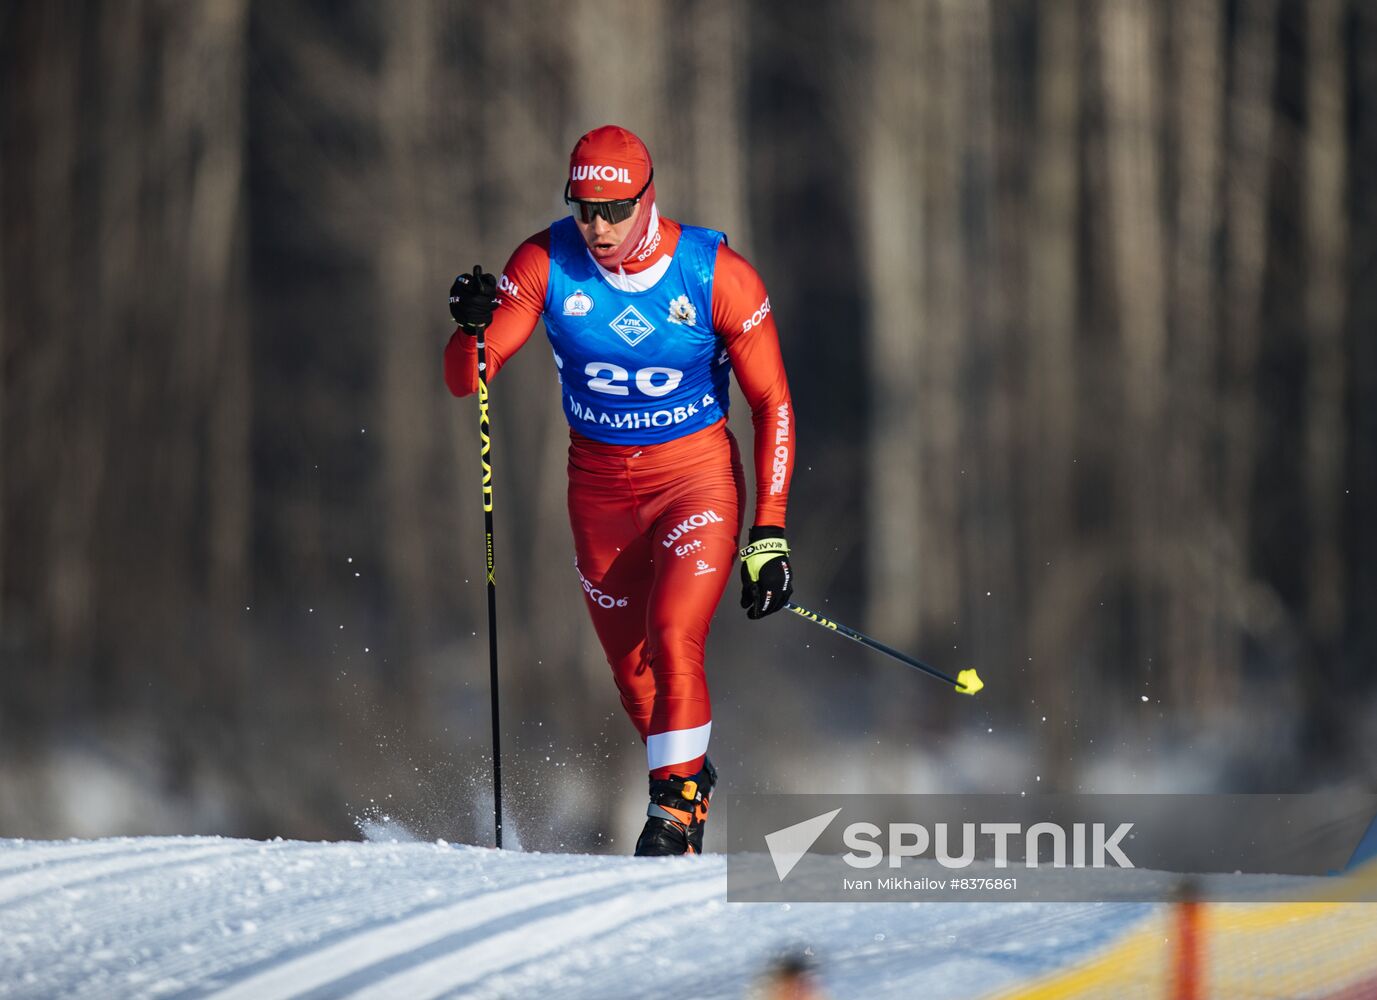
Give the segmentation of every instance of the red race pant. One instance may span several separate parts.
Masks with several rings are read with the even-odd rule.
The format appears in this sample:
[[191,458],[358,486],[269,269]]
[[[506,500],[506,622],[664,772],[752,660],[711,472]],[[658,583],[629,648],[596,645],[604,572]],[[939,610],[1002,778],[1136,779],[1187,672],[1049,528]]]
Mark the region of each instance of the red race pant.
[[704,667],[704,650],[711,619],[732,572],[737,552],[745,487],[738,447],[724,420],[680,439],[654,445],[614,446],[572,434],[569,455],[569,508],[579,574],[592,621],[611,667],[623,705],[646,745],[651,777],[692,776],[701,768],[711,728],[711,712]]

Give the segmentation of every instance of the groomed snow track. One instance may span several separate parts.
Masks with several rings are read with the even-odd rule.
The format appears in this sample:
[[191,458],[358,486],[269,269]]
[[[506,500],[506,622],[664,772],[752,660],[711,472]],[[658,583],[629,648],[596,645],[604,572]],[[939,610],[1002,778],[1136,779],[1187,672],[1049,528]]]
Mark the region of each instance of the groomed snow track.
[[216,838],[144,838],[60,842],[0,841],[0,998],[132,998],[248,1000],[283,998],[523,997],[558,989],[560,997],[742,997],[781,953],[810,950],[821,986],[833,997],[975,997],[1066,965],[1110,943],[1154,908],[1136,904],[728,904],[725,858],[665,859],[514,853],[446,844],[257,842]]

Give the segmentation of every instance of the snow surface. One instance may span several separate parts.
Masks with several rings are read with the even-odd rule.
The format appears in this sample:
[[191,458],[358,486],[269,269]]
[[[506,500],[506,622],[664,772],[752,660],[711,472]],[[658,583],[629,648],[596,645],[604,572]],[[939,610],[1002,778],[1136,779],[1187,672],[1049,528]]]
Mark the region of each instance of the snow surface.
[[726,861],[722,856],[664,859],[512,852],[440,843],[315,843],[214,838],[126,838],[62,842],[0,840],[0,998],[330,998],[525,997],[557,989],[560,997],[742,997],[781,954],[807,952],[827,996],[974,998],[1075,961],[1108,944],[1154,910],[1151,904],[900,903],[738,904],[726,902]]

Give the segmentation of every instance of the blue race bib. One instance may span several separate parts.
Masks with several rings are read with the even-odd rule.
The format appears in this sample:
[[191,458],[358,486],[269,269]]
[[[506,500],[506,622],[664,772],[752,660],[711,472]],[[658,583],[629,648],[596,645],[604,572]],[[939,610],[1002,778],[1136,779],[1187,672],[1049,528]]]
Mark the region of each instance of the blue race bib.
[[551,225],[550,270],[543,318],[561,380],[564,412],[571,427],[593,440],[625,445],[660,443],[702,430],[727,414],[730,363],[723,339],[711,328],[713,274],[717,248],[726,239],[720,232],[684,225],[668,270],[651,289],[641,292],[621,291],[611,285],[593,260],[572,218]]

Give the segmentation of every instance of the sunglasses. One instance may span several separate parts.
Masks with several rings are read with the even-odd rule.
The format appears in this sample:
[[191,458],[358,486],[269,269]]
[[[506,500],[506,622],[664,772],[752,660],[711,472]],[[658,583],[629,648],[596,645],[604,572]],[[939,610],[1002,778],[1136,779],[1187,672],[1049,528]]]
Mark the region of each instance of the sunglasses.
[[588,201],[571,198],[571,181],[567,181],[564,199],[566,204],[577,209],[579,220],[585,224],[592,223],[596,217],[600,216],[611,226],[628,219],[633,213],[636,205],[653,181],[653,169],[645,185],[634,198],[605,201]]

